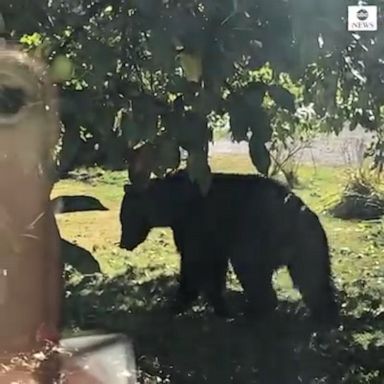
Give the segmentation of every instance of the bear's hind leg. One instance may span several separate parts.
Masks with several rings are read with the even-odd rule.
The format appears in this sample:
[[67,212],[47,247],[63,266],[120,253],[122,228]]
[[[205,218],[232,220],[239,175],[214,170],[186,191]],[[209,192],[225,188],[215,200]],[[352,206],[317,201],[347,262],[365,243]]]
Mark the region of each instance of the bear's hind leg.
[[242,286],[247,302],[247,313],[258,317],[266,315],[274,311],[278,302],[276,294],[273,288],[272,282],[273,268],[268,265],[264,259],[259,247],[255,247],[244,242],[242,247],[236,249],[236,253],[231,258],[231,262],[235,272]]
[[220,317],[229,317],[229,310],[226,301],[224,297],[224,293],[226,288],[226,281],[228,266],[228,262],[227,258],[221,255],[221,257],[211,258],[205,266],[206,270],[205,283],[205,292],[209,303],[214,309],[215,314]]

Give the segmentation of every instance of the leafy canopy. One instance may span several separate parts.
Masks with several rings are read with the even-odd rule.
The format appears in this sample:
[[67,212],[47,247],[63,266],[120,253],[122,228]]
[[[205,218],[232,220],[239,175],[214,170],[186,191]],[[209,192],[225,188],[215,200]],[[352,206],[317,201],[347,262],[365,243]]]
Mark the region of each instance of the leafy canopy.
[[[53,74],[61,83],[61,115],[64,126],[60,164],[68,170],[78,162],[98,162],[114,164],[128,158],[131,179],[144,181],[153,172],[159,176],[180,165],[179,147],[188,151],[187,165],[191,178],[197,180],[202,187],[209,185],[208,147],[215,119],[229,117],[231,135],[235,141],[248,140],[251,159],[260,172],[267,174],[270,167],[270,157],[266,145],[275,139],[283,141],[298,129],[319,129],[339,132],[345,122],[350,122],[352,129],[359,124],[378,133],[378,138],[372,150],[378,165],[383,147],[381,128],[384,93],[383,53],[384,39],[382,30],[358,35],[347,31],[346,24],[347,5],[353,1],[315,0],[105,0],[43,0],[25,3],[21,0],[11,0],[1,11],[8,32],[34,53],[52,62]],[[382,0],[369,3],[381,6]]]

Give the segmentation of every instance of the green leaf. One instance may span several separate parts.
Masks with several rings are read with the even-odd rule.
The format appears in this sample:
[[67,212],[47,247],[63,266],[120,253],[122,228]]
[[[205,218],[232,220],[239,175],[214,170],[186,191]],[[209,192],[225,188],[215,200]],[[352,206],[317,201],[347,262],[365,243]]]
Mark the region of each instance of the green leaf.
[[140,135],[142,140],[147,140],[151,141],[155,138],[158,131],[158,125],[159,115],[160,111],[156,104],[155,98],[149,95],[144,94],[132,99],[132,103],[133,117],[135,123],[140,131]]
[[155,157],[154,172],[156,176],[160,177],[164,176],[167,170],[174,170],[178,168],[180,164],[180,152],[179,147],[176,140],[165,134],[158,136],[154,144],[155,152]]
[[149,180],[151,175],[154,155],[153,150],[153,146],[150,144],[145,144],[132,152],[131,157],[128,163],[128,172],[130,181],[134,184],[141,186],[145,185]]
[[43,40],[42,43],[35,48],[33,53],[35,57],[37,57],[40,59],[45,60],[43,61],[47,60],[53,51],[53,45],[50,39],[48,38],[47,38]]
[[4,18],[1,12],[0,13],[0,34],[1,34],[5,33],[6,29]]
[[289,111],[289,112],[294,113],[296,109],[295,108],[295,98],[293,94],[285,88],[277,85],[271,85],[268,89],[269,94],[278,106]]
[[208,164],[208,156],[206,151],[199,150],[201,151],[193,151],[189,153],[187,160],[187,169],[190,179],[198,184],[203,195],[207,194],[211,186],[212,176],[210,168]]
[[180,62],[184,72],[184,75],[189,82],[193,82],[198,83],[201,77],[203,68],[202,59],[201,55],[197,52],[193,53],[190,53],[183,52],[179,54]]
[[29,47],[38,47],[42,42],[42,35],[36,32],[30,35],[23,35],[20,39],[20,43],[23,44],[27,45]]
[[175,53],[173,45],[170,38],[165,31],[159,29],[151,30],[151,34],[148,42],[149,48],[152,54],[152,58],[151,59],[154,65],[153,69],[155,70],[160,69],[166,72],[172,72],[175,66]]
[[256,136],[252,135],[249,144],[249,151],[252,162],[260,173],[267,176],[269,174],[269,170],[271,163],[270,156],[268,151],[265,146]]
[[127,142],[129,147],[133,147],[140,142],[141,138],[141,133],[138,126],[134,120],[132,114],[129,112],[123,112],[121,115],[120,127],[124,138]]
[[336,111],[336,95],[338,88],[338,76],[334,74],[328,74],[325,79],[324,82],[324,90],[325,88],[324,95],[325,99],[327,102],[326,109],[330,114],[334,114]]
[[84,45],[83,50],[80,57],[86,62],[88,66],[91,66],[91,69],[87,69],[85,72],[84,78],[92,84],[94,83],[100,86],[104,83],[106,74],[115,72],[118,55],[114,48],[107,44],[97,40],[93,39],[92,40],[88,40],[83,43]]
[[[369,90],[367,89],[361,89],[359,93],[357,106],[363,110],[369,108],[369,98],[370,100]],[[382,88],[382,84],[379,84],[380,88]]]
[[350,131],[354,131],[357,127],[359,123],[360,117],[361,119],[361,114],[359,113],[360,114],[355,114],[352,119],[350,123],[349,128]]
[[72,61],[67,57],[63,55],[60,55],[55,58],[51,64],[50,69],[50,76],[54,82],[64,82],[69,80],[72,78],[74,71],[74,67]]
[[244,141],[248,140],[247,134],[249,130],[249,125],[248,116],[243,113],[242,109],[238,108],[240,109],[233,108],[230,113],[230,128],[233,140],[237,142]]
[[314,87],[313,92],[314,92],[313,97],[315,102],[315,106],[314,107],[316,112],[320,115],[324,115],[327,110],[327,108],[329,100],[327,98],[326,91],[323,85],[323,84],[318,82]]
[[373,131],[377,129],[380,122],[378,117],[374,114],[372,110],[366,109],[368,110],[364,110],[360,120],[360,124],[364,127],[368,129]]
[[[262,82],[250,82],[244,89],[244,101],[252,110],[252,108],[262,106],[267,88],[267,85]],[[260,73],[262,72],[261,70]]]
[[180,144],[183,148],[189,151],[196,151],[201,150],[208,145],[209,140],[211,140],[211,133],[208,127],[208,123],[207,118],[196,113],[192,111],[187,111],[181,120],[181,124],[178,130],[177,137]]
[[133,2],[143,17],[147,18],[153,22],[153,18],[154,18],[158,17],[161,9],[161,2],[160,2],[156,0],[137,0]]
[[[305,0],[294,0],[292,3],[292,31],[294,40],[299,52],[299,64],[298,70],[303,70],[307,65],[316,61],[320,52],[320,48],[318,42],[318,34],[319,32],[317,28],[316,18],[317,16],[314,12],[314,5],[311,1]],[[308,21],[312,19],[312,23]]]
[[229,113],[230,119],[230,129],[233,140],[238,142],[247,140],[247,134],[250,128],[250,124],[249,105],[245,101],[244,96],[237,93],[232,93],[228,98],[226,103],[227,109]]
[[212,41],[209,36],[205,44],[207,47],[205,50],[203,60],[203,74],[204,82],[208,83],[211,88],[218,89],[222,86],[224,81],[232,76],[235,71],[234,66],[234,61],[238,58],[236,50],[231,52],[230,52],[223,47],[222,41]]
[[181,123],[182,125],[183,116],[181,116],[178,112],[174,111],[170,111],[165,113],[161,116],[161,122],[167,133],[168,134],[173,137],[176,138],[178,137],[178,133]]
[[192,103],[192,107],[194,111],[198,113],[200,115],[205,116],[215,110],[219,103],[221,99],[221,95],[211,91],[204,89],[199,90],[199,94]]
[[260,107],[261,108],[255,108],[253,112],[253,118],[251,126],[252,136],[256,139],[261,143],[266,143],[270,141],[272,137],[273,131],[270,119],[267,113],[264,109]]
[[183,77],[176,75],[171,75],[169,81],[167,85],[167,91],[173,94],[176,94],[183,93],[187,90],[189,85],[187,79]]
[[264,144],[266,142],[271,138],[272,132],[268,117],[262,106],[264,99],[266,88],[266,84],[259,82],[253,82],[246,87],[243,95],[239,94],[231,94],[228,98],[227,104],[230,117],[230,124],[232,136],[235,141],[239,141],[248,140],[248,132],[252,130]]

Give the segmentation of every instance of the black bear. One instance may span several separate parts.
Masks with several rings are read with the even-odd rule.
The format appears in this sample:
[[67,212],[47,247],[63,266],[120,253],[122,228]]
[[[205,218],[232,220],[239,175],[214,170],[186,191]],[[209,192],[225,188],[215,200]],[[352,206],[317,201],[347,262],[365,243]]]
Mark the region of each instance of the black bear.
[[152,179],[144,190],[127,184],[120,212],[120,219],[122,228],[120,247],[131,250],[145,240],[151,228],[168,226],[173,229],[175,242],[181,256],[181,279],[179,291],[179,299],[186,306],[197,296],[200,290],[204,290],[218,314],[225,311],[223,292],[225,287],[227,266],[230,260],[248,301],[260,313],[274,309],[278,301],[272,286],[272,273],[281,266],[287,266],[294,284],[300,291],[313,316],[320,320],[334,319],[338,312],[334,294],[327,237],[317,216],[295,195],[283,185],[266,177],[253,175],[213,174],[212,184],[207,196],[202,196],[197,185],[191,182],[185,171],[180,171],[163,179]]

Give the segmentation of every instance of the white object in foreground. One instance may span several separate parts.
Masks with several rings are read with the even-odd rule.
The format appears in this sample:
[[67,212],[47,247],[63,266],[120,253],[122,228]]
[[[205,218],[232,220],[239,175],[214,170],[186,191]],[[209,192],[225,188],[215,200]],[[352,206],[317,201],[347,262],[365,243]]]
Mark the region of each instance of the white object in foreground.
[[95,383],[110,384],[137,384],[136,373],[136,367],[134,351],[132,343],[125,335],[117,334],[105,334],[103,335],[97,335],[74,337],[61,340],[60,346],[63,350],[63,369],[69,375],[68,382],[71,382],[70,376],[72,368],[79,368],[87,373],[95,379]]

